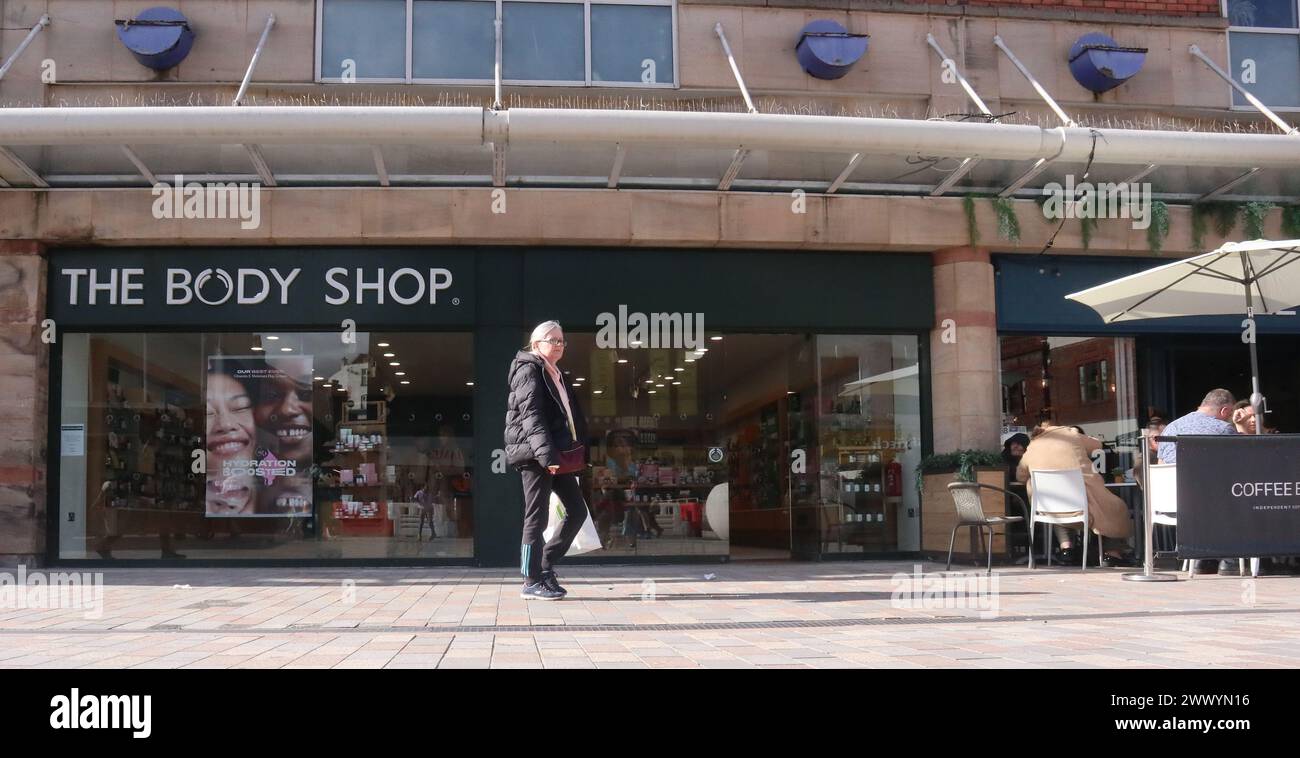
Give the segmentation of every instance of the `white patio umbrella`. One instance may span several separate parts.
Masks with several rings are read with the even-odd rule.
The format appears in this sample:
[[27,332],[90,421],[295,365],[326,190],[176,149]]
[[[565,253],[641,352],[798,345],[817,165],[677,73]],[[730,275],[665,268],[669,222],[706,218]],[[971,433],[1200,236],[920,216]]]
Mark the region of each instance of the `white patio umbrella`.
[[[1242,314],[1253,321],[1254,316],[1284,313],[1300,304],[1300,265],[1293,265],[1300,261],[1300,240],[1271,241],[1260,239],[1226,244],[1212,252],[1164,265],[1071,294],[1066,298],[1092,308],[1108,323],[1168,317]],[[1264,399],[1260,392],[1256,342],[1252,339],[1249,343],[1252,378],[1251,402],[1256,415],[1256,433],[1262,433]]]

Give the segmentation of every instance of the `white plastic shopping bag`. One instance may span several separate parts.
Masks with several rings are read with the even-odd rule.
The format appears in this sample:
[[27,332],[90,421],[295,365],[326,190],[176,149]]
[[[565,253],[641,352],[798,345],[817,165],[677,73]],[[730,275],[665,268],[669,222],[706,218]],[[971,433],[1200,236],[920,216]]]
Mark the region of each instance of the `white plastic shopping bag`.
[[[602,548],[598,532],[588,507],[587,516],[582,528],[576,536],[567,551],[565,556],[576,556]],[[550,512],[547,526],[543,533],[543,538],[547,543],[551,540],[559,527],[560,522],[565,518],[565,509],[557,494],[552,492],[550,498],[549,506]]]

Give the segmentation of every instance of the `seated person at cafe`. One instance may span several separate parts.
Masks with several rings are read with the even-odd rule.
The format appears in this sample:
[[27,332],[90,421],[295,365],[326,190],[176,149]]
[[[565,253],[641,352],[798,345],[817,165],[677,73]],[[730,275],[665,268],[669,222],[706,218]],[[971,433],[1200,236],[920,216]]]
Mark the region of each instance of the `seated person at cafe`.
[[[1127,506],[1121,499],[1106,489],[1104,480],[1093,468],[1091,453],[1101,448],[1101,442],[1078,431],[1076,427],[1056,426],[1044,422],[1033,430],[1031,441],[1017,469],[1017,480],[1026,483],[1032,498],[1032,485],[1031,472],[1037,470],[1060,470],[1078,468],[1082,473],[1088,501],[1089,525],[1093,531],[1115,541],[1128,539],[1133,529]],[[1061,525],[1055,525],[1062,563],[1078,563],[1081,552],[1074,546],[1074,529]],[[1122,547],[1113,542],[1105,547],[1106,557],[1109,565],[1124,565],[1130,563]]]
[[1256,421],[1254,409],[1249,400],[1239,400],[1233,407],[1232,422],[1235,429],[1238,434],[1256,434]]
[[1003,444],[1002,458],[1008,467],[1008,482],[1015,482],[1017,469],[1026,449],[1030,442],[1029,436],[1023,433],[1017,433],[1008,437]]
[[[1176,436],[1180,434],[1195,435],[1228,435],[1238,433],[1232,422],[1235,399],[1231,392],[1225,389],[1213,389],[1206,395],[1196,410],[1175,420],[1167,425],[1162,436]],[[1159,442],[1158,447],[1159,463],[1172,464],[1176,463],[1177,449],[1174,442]]]

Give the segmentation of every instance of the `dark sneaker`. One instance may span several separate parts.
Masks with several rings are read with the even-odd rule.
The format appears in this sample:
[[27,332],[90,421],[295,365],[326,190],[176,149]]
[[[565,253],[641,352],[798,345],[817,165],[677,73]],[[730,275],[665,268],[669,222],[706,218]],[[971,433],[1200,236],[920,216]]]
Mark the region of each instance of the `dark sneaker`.
[[526,586],[521,590],[520,597],[526,600],[544,600],[551,601],[563,599],[563,594],[552,590],[543,582],[537,582]]
[[567,590],[559,585],[557,577],[554,571],[549,571],[542,574],[542,582],[546,588],[563,596],[567,595]]

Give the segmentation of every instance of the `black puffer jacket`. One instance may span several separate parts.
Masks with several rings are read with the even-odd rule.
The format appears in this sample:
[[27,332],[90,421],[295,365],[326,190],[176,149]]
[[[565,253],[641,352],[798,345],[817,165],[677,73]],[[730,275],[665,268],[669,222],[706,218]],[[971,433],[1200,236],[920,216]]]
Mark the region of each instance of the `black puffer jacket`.
[[[534,459],[543,466],[558,465],[560,451],[572,449],[577,444],[571,435],[557,388],[545,370],[542,357],[527,351],[519,351],[509,369],[509,395],[504,438],[507,460],[510,465],[519,467]],[[578,441],[585,440],[587,435],[585,418],[579,406],[576,395],[566,380],[566,386]]]

